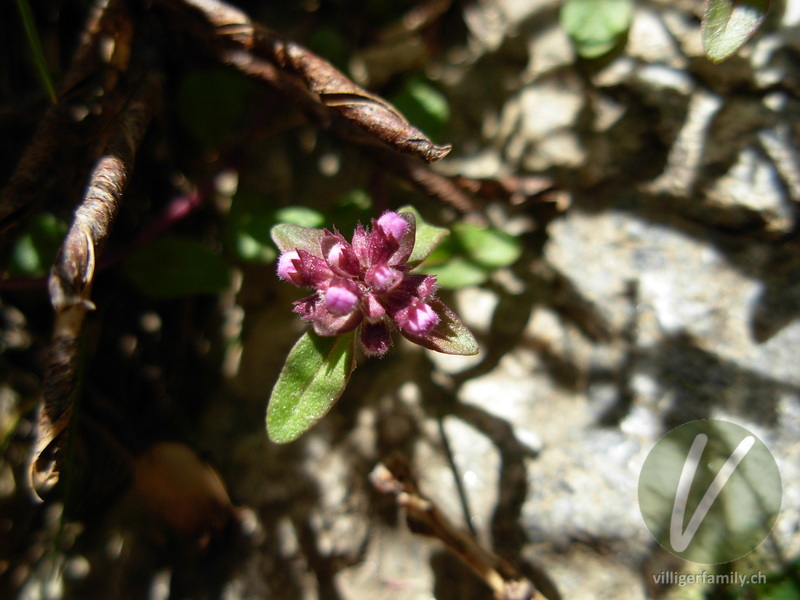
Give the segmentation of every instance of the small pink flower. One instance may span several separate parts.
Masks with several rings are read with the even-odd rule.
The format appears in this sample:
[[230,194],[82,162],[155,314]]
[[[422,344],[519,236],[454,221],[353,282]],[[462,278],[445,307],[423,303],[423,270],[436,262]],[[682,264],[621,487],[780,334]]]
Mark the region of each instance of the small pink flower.
[[435,342],[436,330],[441,321],[440,315],[446,315],[449,323],[456,321],[463,327],[454,315],[435,298],[437,287],[434,276],[408,273],[412,267],[407,264],[414,248],[416,232],[416,219],[409,213],[386,212],[367,229],[358,224],[351,243],[335,230],[303,230],[302,242],[293,248],[287,243],[279,244],[284,252],[278,257],[278,277],[299,286],[315,288],[313,294],[294,303],[294,311],[311,324],[318,335],[327,336],[341,335],[360,327],[361,341],[368,355],[383,355],[391,345],[391,329],[395,328],[413,342],[437,349]]
[[297,285],[302,285],[302,279],[299,272],[300,257],[297,251],[289,251],[280,255],[278,262],[278,269],[277,269],[279,277],[286,281],[294,283]]

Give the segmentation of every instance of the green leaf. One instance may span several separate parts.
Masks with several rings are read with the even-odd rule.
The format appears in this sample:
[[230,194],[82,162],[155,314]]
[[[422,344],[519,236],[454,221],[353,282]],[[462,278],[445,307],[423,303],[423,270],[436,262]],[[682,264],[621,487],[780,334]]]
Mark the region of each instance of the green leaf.
[[287,252],[292,250],[301,249],[305,250],[317,256],[321,253],[320,241],[324,234],[324,229],[302,227],[297,225],[283,223],[274,226],[271,231],[271,237],[281,252]]
[[560,14],[561,25],[573,41],[577,52],[581,57],[589,59],[600,57],[613,49],[630,27],[633,14],[633,0],[566,0],[562,6]]
[[275,443],[287,443],[293,441],[324,417],[342,393],[355,366],[355,331],[336,337],[322,337],[309,330],[298,341],[290,352],[269,399],[266,421],[268,436]]
[[467,257],[478,265],[490,270],[512,265],[520,256],[522,251],[520,243],[516,238],[504,232],[491,228],[484,228],[465,223],[458,223],[453,228],[453,232]]
[[50,267],[53,263],[59,247],[67,231],[67,225],[50,213],[42,213],[32,220],[17,240],[12,250],[9,266],[9,273],[30,277],[40,277],[46,275]]
[[148,295],[159,298],[170,298],[188,295],[207,294],[216,294],[226,290],[230,287],[232,276],[230,267],[218,254],[203,244],[192,239],[171,235],[166,235],[143,246],[133,254],[124,267],[125,273],[138,289]]
[[270,263],[276,259],[278,253],[270,237],[270,230],[275,221],[271,214],[262,214],[247,212],[237,212],[231,214],[226,224],[225,235],[226,242],[238,259],[249,262]]
[[706,54],[711,61],[720,62],[730,57],[755,33],[765,19],[769,6],[769,0],[706,0],[702,22],[702,38]]
[[438,285],[442,288],[447,289],[460,289],[466,287],[477,286],[485,283],[489,278],[491,272],[462,256],[455,256],[440,265],[436,266],[427,267],[422,270],[423,273],[434,274]]
[[287,223],[309,228],[318,228],[323,226],[326,221],[325,216],[320,212],[305,206],[297,205],[293,205],[277,209],[274,213],[274,223]]
[[363,188],[357,187],[352,188],[342,195],[337,198],[334,204],[326,213],[328,223],[335,223],[339,230],[348,232],[353,230],[358,222],[369,223],[370,218],[374,215],[374,203],[368,191]]
[[416,229],[415,244],[411,255],[407,263],[413,266],[418,265],[428,258],[434,250],[450,232],[445,228],[437,227],[429,224],[424,220],[419,212],[413,206],[404,206],[398,210],[398,213],[409,213],[414,215],[416,222]]
[[421,346],[441,353],[455,355],[476,355],[479,351],[479,347],[473,335],[456,314],[440,301],[434,299],[428,303],[441,319],[432,332],[424,336],[415,335],[401,330],[401,334],[410,341]]
[[363,188],[357,187],[350,190],[339,199],[337,203],[337,209],[342,210],[351,210],[355,212],[362,212],[367,211],[373,207],[373,201],[371,196],[367,190]]
[[522,252],[521,244],[517,238],[493,228],[484,228],[464,223],[459,223],[453,226],[452,235],[443,241],[420,268],[420,272],[435,275],[441,288],[454,289],[479,285],[487,281],[494,270],[511,265],[519,258]]
[[325,224],[325,218],[319,211],[300,205],[293,205],[274,210],[269,207],[269,199],[260,194],[247,191],[240,191],[235,195],[231,209],[225,224],[224,237],[226,248],[234,254],[237,259],[248,262],[263,263],[272,263],[279,254],[270,235],[272,227],[277,223],[286,223],[306,227],[317,227]]
[[449,103],[444,95],[427,81],[420,77],[414,77],[407,80],[398,93],[389,98],[390,103],[394,106],[414,125],[434,139],[439,137],[450,117]]
[[177,96],[178,109],[177,113],[182,125],[202,143],[210,147],[216,147],[223,143],[227,137],[241,128],[252,95],[255,87],[248,79],[229,69],[213,68],[193,71],[186,76],[181,83]]

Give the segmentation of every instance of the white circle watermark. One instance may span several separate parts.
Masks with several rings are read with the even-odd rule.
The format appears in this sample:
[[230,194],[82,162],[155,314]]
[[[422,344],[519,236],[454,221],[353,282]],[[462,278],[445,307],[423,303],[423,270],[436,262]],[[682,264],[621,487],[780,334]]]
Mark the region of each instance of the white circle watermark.
[[639,506],[646,525],[653,536],[665,549],[682,559],[696,563],[713,564],[727,563],[746,555],[760,545],[771,531],[781,507],[782,485],[780,474],[773,455],[760,439],[747,429],[726,421],[709,419],[690,422],[673,429],[661,438],[647,456],[639,478]]

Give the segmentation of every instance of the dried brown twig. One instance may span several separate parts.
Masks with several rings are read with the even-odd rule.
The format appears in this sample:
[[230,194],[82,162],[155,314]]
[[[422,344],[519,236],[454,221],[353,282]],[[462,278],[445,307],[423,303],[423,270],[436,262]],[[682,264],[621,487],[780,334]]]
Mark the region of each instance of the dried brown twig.
[[52,269],[49,284],[51,300],[56,314],[52,341],[48,353],[42,406],[39,414],[37,440],[31,471],[32,482],[37,490],[57,481],[60,443],[72,414],[77,381],[80,339],[86,312],[94,308],[90,298],[97,257],[102,252],[120,207],[125,189],[131,176],[136,150],[144,134],[160,95],[161,84],[159,76],[149,75],[143,79],[124,108],[104,153],[91,173],[86,194],[78,209]]
[[[374,140],[378,140],[401,152],[412,154],[430,163],[440,159],[450,151],[451,146],[437,146],[421,131],[408,123],[401,113],[385,100],[360,87],[332,65],[295,42],[287,39],[252,21],[242,11],[217,0],[155,0],[158,4],[177,16],[173,22],[185,28],[194,39],[204,46],[222,62],[233,66],[249,76],[261,79],[288,95],[327,127],[340,131],[347,129],[345,123],[368,133]],[[336,116],[343,118],[344,122],[336,123]]]
[[496,600],[544,600],[544,596],[536,590],[532,582],[505,560],[480,546],[469,534],[456,528],[445,516],[432,501],[425,498],[420,494],[407,461],[396,455],[382,463],[377,465],[370,475],[370,479],[374,487],[383,493],[395,495],[397,505],[405,510],[407,522],[411,530],[417,533],[437,538],[452,552],[477,574],[493,590]]

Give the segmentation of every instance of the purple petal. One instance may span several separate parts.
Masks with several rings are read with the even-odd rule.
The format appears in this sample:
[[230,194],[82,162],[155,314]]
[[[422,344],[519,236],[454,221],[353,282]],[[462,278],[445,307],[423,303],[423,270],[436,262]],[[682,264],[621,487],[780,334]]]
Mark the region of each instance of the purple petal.
[[401,266],[406,264],[411,256],[415,245],[416,233],[416,221],[415,216],[411,213],[404,212],[397,215],[407,223],[407,227],[405,232],[399,240],[399,246],[395,253],[390,258],[388,262],[392,266]]
[[319,288],[325,288],[332,278],[334,274],[325,260],[299,248],[298,253],[300,261],[300,265],[298,270],[304,286],[313,286]]
[[386,314],[386,310],[373,293],[367,293],[364,297],[364,308],[365,316],[369,321],[373,322],[381,318]]
[[358,223],[353,235],[352,242],[352,247],[361,267],[366,268],[370,266],[369,243],[370,235],[363,227],[360,223]]
[[370,356],[376,355],[381,357],[391,346],[391,337],[389,329],[385,321],[381,320],[373,323],[367,322],[363,322],[361,333],[361,340],[366,354]]
[[431,275],[411,274],[406,274],[400,286],[396,289],[396,293],[401,293],[416,297],[422,300],[427,300],[433,296],[438,288],[435,277]]
[[303,298],[294,302],[293,305],[293,312],[301,315],[302,320],[307,320],[311,319],[316,309],[316,305],[319,299],[317,294]]
[[375,220],[372,221],[373,228],[368,237],[368,250],[369,266],[387,264],[399,248],[399,241],[385,233]]
[[439,322],[439,317],[429,304],[416,299],[412,299],[408,306],[396,312],[392,317],[393,321],[401,330],[416,336],[424,336],[430,333]]
[[333,271],[333,272],[342,277],[358,277],[360,274],[360,264],[353,248],[340,234],[327,236],[321,240],[321,244],[323,255]]
[[362,312],[357,310],[345,315],[335,315],[327,307],[320,294],[315,295],[296,301],[294,312],[301,314],[303,320],[311,323],[314,330],[318,335],[328,337],[342,334],[354,330],[361,322],[363,318]]
[[357,308],[361,299],[361,291],[356,283],[350,280],[338,279],[331,282],[325,294],[325,305],[332,314],[337,315],[345,315],[350,313]]

